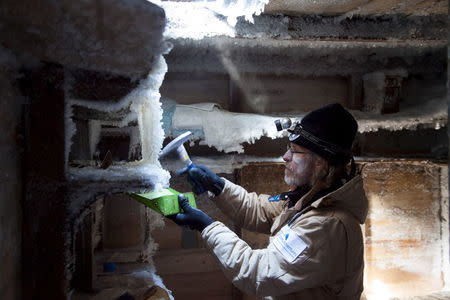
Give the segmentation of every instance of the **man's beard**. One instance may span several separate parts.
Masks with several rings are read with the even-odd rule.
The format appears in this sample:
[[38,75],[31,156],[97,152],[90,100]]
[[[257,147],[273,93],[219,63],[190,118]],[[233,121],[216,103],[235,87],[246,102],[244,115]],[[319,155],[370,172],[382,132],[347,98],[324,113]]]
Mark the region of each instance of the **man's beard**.
[[291,191],[289,194],[288,206],[289,208],[294,206],[300,198],[302,198],[311,188],[311,186],[309,182],[307,183],[303,182],[303,180],[296,178],[295,174],[289,169],[288,170],[288,174],[285,173],[284,180],[287,184],[291,186]]
[[297,186],[295,178],[291,176],[285,175],[284,178],[285,183],[291,186]]
[[289,172],[293,175],[288,176],[290,175],[285,174],[284,179],[285,183],[289,185],[289,186],[293,186],[297,187],[305,185],[306,184],[302,182],[301,183],[299,179],[294,176],[293,172]]

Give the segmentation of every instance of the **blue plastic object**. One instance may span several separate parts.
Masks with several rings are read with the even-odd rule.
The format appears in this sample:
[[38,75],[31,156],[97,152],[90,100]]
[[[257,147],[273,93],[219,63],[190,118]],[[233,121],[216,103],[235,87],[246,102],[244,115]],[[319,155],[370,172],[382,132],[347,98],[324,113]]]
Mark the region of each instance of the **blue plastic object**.
[[103,271],[106,272],[115,272],[117,269],[117,265],[114,263],[113,263],[107,262],[109,263],[104,263],[103,266]]

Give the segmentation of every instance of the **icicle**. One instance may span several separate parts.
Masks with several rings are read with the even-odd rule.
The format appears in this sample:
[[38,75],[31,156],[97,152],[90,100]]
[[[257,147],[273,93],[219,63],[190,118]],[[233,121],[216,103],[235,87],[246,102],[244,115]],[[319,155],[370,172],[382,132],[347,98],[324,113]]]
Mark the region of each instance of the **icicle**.
[[164,132],[162,126],[162,113],[159,89],[162,83],[164,76],[167,71],[167,65],[162,55],[160,55],[155,65],[154,69],[144,81],[142,81],[135,91],[135,98],[132,103],[130,108],[138,115],[138,122],[140,131],[142,150],[142,154],[143,162],[159,165],[158,156],[162,146],[164,137]]

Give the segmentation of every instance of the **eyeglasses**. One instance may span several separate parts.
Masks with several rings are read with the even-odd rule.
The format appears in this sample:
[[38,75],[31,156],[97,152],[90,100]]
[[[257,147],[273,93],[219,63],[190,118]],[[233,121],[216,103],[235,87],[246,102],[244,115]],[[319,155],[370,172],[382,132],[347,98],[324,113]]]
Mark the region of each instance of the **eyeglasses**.
[[292,155],[297,153],[298,154],[311,154],[311,152],[299,151],[294,151],[290,145],[291,144],[287,144],[287,152],[290,152]]

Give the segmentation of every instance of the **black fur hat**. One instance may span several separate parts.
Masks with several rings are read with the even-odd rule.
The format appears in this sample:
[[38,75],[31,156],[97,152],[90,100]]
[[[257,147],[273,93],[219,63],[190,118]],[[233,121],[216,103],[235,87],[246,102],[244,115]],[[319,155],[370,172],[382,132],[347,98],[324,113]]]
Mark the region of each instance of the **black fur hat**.
[[300,123],[297,124],[293,130],[289,130],[291,133],[289,140],[312,151],[335,164],[347,163],[352,157],[351,149],[358,128],[358,124],[352,115],[340,104],[330,104],[319,109],[312,111],[303,117]]

